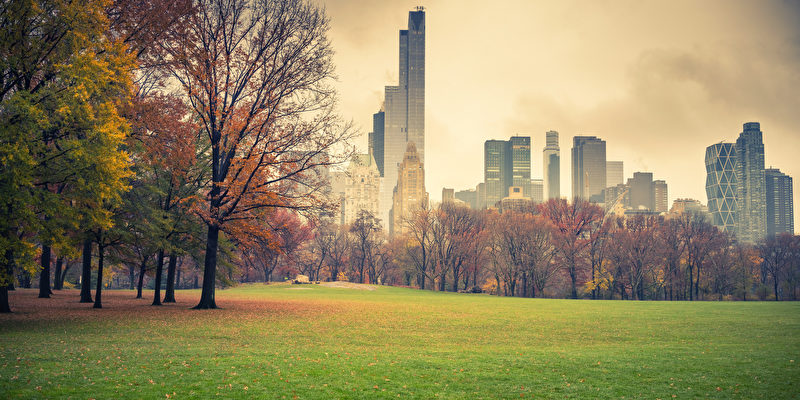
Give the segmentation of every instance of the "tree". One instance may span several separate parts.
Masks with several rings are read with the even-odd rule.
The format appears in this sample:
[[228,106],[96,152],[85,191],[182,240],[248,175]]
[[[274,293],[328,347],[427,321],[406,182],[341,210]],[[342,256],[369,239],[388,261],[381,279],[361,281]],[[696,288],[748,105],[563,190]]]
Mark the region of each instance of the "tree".
[[358,277],[358,283],[364,283],[365,272],[369,269],[376,258],[375,254],[378,247],[382,241],[380,234],[382,230],[380,220],[367,210],[360,210],[356,219],[352,224],[350,228],[350,232],[354,238],[353,242],[354,246],[353,251],[353,266]]
[[60,241],[66,229],[76,226],[79,220],[97,226],[106,226],[110,220],[110,215],[98,209],[98,205],[118,197],[124,186],[128,163],[121,146],[127,127],[118,112],[129,97],[131,60],[121,44],[106,35],[108,24],[101,0],[80,3],[17,1],[8,3],[0,10],[3,32],[0,36],[0,51],[3,55],[0,82],[0,141],[0,159],[5,160],[0,174],[2,189],[0,217],[7,225],[0,226],[0,252],[3,256],[0,283],[0,310],[9,311],[6,292],[15,265],[30,267],[33,241],[42,245],[41,296],[49,295],[50,248],[65,246]]
[[673,300],[676,282],[679,278],[681,261],[685,256],[686,243],[682,234],[681,228],[682,224],[680,219],[685,215],[681,215],[676,218],[667,219],[659,226],[658,233],[660,240],[661,248],[661,255],[664,262],[663,275],[665,282],[663,286],[663,299]]
[[758,246],[758,249],[765,269],[770,277],[772,278],[775,301],[779,301],[779,285],[780,281],[787,272],[794,258],[796,249],[795,239],[790,233],[782,233],[765,238]]
[[589,243],[586,234],[591,225],[602,219],[602,209],[598,206],[590,203],[586,200],[576,197],[571,204],[564,199],[551,199],[540,205],[540,213],[551,221],[556,230],[555,241],[556,247],[564,260],[571,284],[571,298],[577,298],[577,282],[580,271],[580,256]]
[[689,277],[689,300],[694,300],[699,299],[699,286],[701,270],[705,262],[712,251],[721,245],[721,236],[717,228],[710,224],[703,215],[694,213],[688,213],[681,220],[683,236],[686,247],[686,257]]
[[[265,208],[290,208],[301,211],[310,211],[326,204],[323,191],[326,178],[319,168],[346,160],[350,155],[343,152],[341,159],[334,158],[338,146],[349,138],[350,130],[342,127],[333,111],[335,93],[329,84],[333,76],[332,51],[327,39],[328,19],[317,5],[301,0],[278,1],[274,0],[253,1],[235,0],[221,2],[200,0],[195,3],[195,11],[183,25],[175,26],[165,50],[172,73],[190,104],[210,145],[211,186],[205,198],[205,206],[196,210],[208,227],[201,298],[195,309],[216,308],[214,293],[220,230],[234,236],[244,230],[256,231],[254,226],[256,211]],[[231,229],[230,221],[238,221],[236,232]]]
[[407,256],[411,259],[415,267],[417,284],[420,289],[424,290],[426,282],[428,278],[428,270],[430,265],[432,248],[431,233],[434,221],[434,212],[430,207],[426,201],[420,208],[414,210],[411,215],[405,222],[408,230],[407,235],[408,244],[406,247]]

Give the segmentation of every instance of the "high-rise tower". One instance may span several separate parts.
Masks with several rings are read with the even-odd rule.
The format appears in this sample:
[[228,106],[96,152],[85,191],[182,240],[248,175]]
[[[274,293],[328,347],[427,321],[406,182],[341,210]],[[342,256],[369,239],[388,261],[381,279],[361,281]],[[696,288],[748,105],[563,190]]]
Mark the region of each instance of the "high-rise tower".
[[738,180],[736,173],[737,158],[734,143],[717,143],[706,148],[705,163],[707,173],[706,190],[708,201],[708,210],[712,217],[712,223],[727,233],[736,233],[738,204],[737,197]]
[[755,122],[745,123],[735,146],[737,158],[736,173],[738,184],[737,196],[738,202],[738,220],[737,235],[740,240],[751,242],[756,242],[766,237],[766,193],[764,167],[764,147],[759,123]]
[[606,142],[594,136],[575,136],[573,139],[572,158],[572,191],[573,197],[577,197],[589,200],[594,196],[600,196],[602,192],[606,187]]
[[546,134],[546,145],[543,151],[543,182],[545,195],[544,200],[560,197],[560,153],[558,132],[549,130]]
[[766,201],[767,219],[767,235],[770,236],[777,234],[784,233],[794,234],[793,195],[792,178],[779,170],[770,168],[765,170]]
[[527,136],[512,136],[509,141],[511,160],[510,181],[510,185],[523,188],[523,196],[527,198],[531,198],[531,156],[530,152],[531,146],[531,138]]
[[397,182],[397,164],[402,162],[407,143],[411,142],[415,144],[420,161],[424,164],[425,144],[424,126],[425,92],[425,13],[421,6],[414,11],[409,12],[408,29],[399,31],[399,79],[398,86],[385,86],[384,149],[382,164],[383,180],[381,186],[381,219],[388,221],[389,211],[392,206],[392,194]]

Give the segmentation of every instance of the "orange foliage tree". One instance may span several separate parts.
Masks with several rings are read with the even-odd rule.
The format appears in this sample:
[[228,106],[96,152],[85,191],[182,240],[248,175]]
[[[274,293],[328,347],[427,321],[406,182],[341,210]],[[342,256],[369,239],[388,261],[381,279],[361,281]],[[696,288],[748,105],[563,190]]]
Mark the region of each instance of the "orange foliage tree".
[[335,92],[330,85],[333,76],[332,51],[326,36],[329,24],[323,10],[315,4],[302,0],[252,2],[243,0],[220,1],[196,1],[194,12],[184,25],[175,26],[165,50],[172,73],[189,102],[210,145],[209,160],[212,181],[202,205],[195,210],[208,227],[201,298],[195,309],[216,308],[215,289],[218,244],[220,232],[245,240],[263,231],[257,219],[260,210],[267,208],[289,208],[301,211],[312,211],[329,205],[324,189],[326,178],[324,167],[347,159],[348,151],[341,151],[351,134],[334,112]]

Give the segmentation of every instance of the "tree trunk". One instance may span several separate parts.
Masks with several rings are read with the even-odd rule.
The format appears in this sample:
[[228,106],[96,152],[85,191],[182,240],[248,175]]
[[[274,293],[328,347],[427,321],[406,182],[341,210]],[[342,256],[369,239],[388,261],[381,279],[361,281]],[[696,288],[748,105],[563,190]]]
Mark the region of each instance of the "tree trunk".
[[689,289],[689,301],[692,301],[693,299],[693,268],[690,264],[689,267],[689,284],[690,282]]
[[779,301],[778,286],[778,282],[777,273],[776,273],[774,274],[773,275],[774,291],[775,297],[775,301]]
[[129,267],[129,290],[134,290],[135,288],[135,266],[131,264],[127,267]]
[[181,270],[182,269],[178,268],[176,270],[175,289],[181,289]]
[[93,308],[102,308],[101,298],[103,278],[104,246],[98,245],[98,267],[97,282],[96,287],[95,300]]
[[175,254],[170,254],[169,258],[165,296],[163,302],[166,303],[174,303],[176,302],[174,294],[175,286],[175,276],[176,272],[177,258]]
[[50,275],[51,253],[52,253],[50,245],[42,245],[41,264],[42,269],[40,274],[39,291],[38,298],[50,298],[51,291],[50,284]]
[[60,290],[63,288],[62,265],[63,267],[63,257],[57,257],[54,275],[53,288],[55,290]]
[[149,257],[144,257],[141,263],[140,269],[137,286],[137,294],[136,298],[142,298],[143,283],[143,279],[146,271],[146,267],[147,259]]
[[216,309],[215,296],[215,285],[217,257],[219,228],[215,225],[208,226],[207,243],[205,257],[203,276],[203,282],[200,301],[193,309]]
[[91,259],[92,243],[91,239],[85,239],[83,247],[83,257],[80,300],[81,303],[91,303],[92,301],[90,285],[91,285]]
[[12,312],[10,308],[8,292],[10,288],[13,290],[14,275],[13,274],[13,252],[9,249],[5,251],[5,262],[3,266],[2,279],[8,281],[4,284],[0,285],[0,313],[10,313]]
[[162,276],[163,266],[164,253],[163,249],[158,251],[157,258],[155,276],[154,297],[152,305],[156,306],[158,305],[162,305],[160,297],[161,291]]
[[574,264],[574,263],[570,266],[569,271],[569,273],[571,281],[571,298],[573,299],[577,299],[576,276],[576,268]]

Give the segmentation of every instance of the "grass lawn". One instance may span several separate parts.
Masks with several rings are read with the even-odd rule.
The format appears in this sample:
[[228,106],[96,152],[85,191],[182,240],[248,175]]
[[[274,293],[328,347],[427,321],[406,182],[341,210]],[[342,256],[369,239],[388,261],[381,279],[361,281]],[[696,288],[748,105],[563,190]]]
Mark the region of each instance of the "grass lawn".
[[385,287],[370,291],[312,285],[254,284],[216,292],[219,310],[190,310],[199,297],[199,291],[177,291],[179,303],[152,308],[149,300],[135,300],[133,291],[105,291],[104,310],[78,303],[78,291],[60,291],[51,299],[38,299],[36,290],[18,290],[10,294],[14,315],[0,315],[0,398],[367,398],[682,398],[800,398],[800,303],[582,301],[502,298],[483,295],[449,294]]

